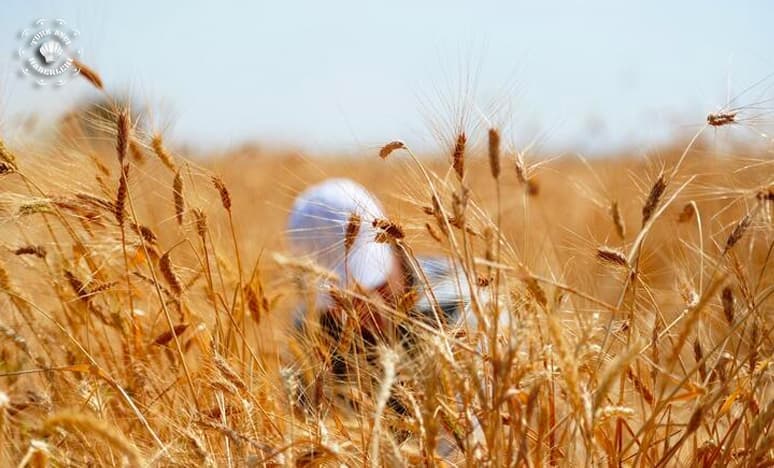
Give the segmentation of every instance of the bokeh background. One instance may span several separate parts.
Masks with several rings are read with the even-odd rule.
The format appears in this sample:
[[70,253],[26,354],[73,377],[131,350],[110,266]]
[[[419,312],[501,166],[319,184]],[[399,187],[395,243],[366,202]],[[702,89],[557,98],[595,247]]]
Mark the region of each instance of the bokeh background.
[[[449,117],[446,106],[468,89],[485,115],[492,116],[487,103],[497,103],[502,126],[511,126],[519,139],[538,142],[545,149],[598,153],[656,145],[696,128],[704,115],[720,107],[774,70],[772,55],[774,4],[767,1],[724,2],[699,0],[675,2],[561,1],[470,2],[454,1],[334,2],[163,2],[144,0],[128,2],[5,0],[0,19],[0,120],[8,133],[25,115],[36,114],[52,119],[94,91],[83,81],[58,90],[38,89],[18,74],[19,63],[14,57],[20,31],[38,17],[61,18],[80,29],[85,62],[100,72],[113,91],[125,92],[155,109],[156,126],[164,128],[168,138],[210,150],[235,148],[247,141],[278,147],[292,145],[314,152],[357,153],[394,138],[406,139],[416,147],[435,148],[432,120]],[[766,93],[765,85],[744,96],[747,105]]]

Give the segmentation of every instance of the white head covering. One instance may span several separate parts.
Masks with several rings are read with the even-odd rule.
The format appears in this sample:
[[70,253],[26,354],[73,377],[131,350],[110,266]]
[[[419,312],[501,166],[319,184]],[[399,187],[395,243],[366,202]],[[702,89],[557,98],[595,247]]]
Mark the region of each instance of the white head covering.
[[[389,245],[375,242],[374,238],[376,233],[372,225],[373,219],[385,217],[378,200],[362,186],[348,179],[338,178],[324,181],[307,189],[296,198],[288,222],[288,235],[291,251],[296,255],[311,257],[319,265],[330,270],[338,275],[344,285],[351,286],[353,281],[366,288],[377,288],[386,282],[393,266],[393,254]],[[361,223],[359,231],[347,256],[344,244],[347,226],[352,213],[361,217]]]

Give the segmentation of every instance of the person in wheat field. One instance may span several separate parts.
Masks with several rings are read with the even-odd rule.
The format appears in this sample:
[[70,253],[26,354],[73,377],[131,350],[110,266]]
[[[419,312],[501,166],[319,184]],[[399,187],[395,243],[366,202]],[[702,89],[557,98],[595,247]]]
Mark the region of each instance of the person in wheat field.
[[[297,256],[306,257],[333,273],[336,279],[321,280],[315,286],[314,310],[305,302],[296,309],[295,326],[301,333],[317,323],[334,344],[339,339],[345,319],[337,291],[353,291],[373,301],[382,301],[386,308],[394,310],[401,299],[412,290],[416,293],[410,312],[411,320],[422,320],[433,327],[440,322],[451,327],[461,324],[470,306],[470,291],[467,278],[461,268],[450,259],[440,256],[420,256],[415,260],[421,272],[416,270],[394,245],[377,239],[378,229],[373,222],[387,218],[379,201],[362,186],[349,179],[336,178],[326,180],[308,188],[297,196],[290,213],[287,230],[290,252]],[[391,324],[390,315],[379,311],[385,308],[364,306],[363,301],[354,301],[354,309],[358,311],[358,328],[366,345],[374,345],[384,338]],[[334,355],[333,370],[336,375],[346,374],[345,361],[342,356]],[[404,343],[410,346],[408,328],[399,326],[396,331]],[[425,290],[428,283],[432,294]]]

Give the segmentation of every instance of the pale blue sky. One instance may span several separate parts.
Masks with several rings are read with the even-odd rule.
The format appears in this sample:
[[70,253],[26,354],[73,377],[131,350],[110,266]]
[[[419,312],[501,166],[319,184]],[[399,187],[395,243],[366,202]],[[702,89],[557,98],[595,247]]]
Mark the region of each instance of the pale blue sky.
[[250,140],[330,150],[357,151],[397,138],[428,147],[433,143],[427,118],[451,117],[436,109],[449,102],[436,96],[436,88],[450,96],[461,70],[477,77],[478,103],[485,112],[491,99],[508,100],[517,143],[542,135],[547,149],[611,150],[615,148],[648,146],[701,123],[704,115],[725,103],[729,77],[731,94],[774,72],[774,1],[545,1],[483,2],[437,1],[225,2],[4,0],[0,9],[0,117],[9,133],[17,116],[29,111],[52,116],[93,91],[81,80],[59,89],[38,89],[17,74],[18,61],[13,58],[20,31],[38,17],[61,17],[80,29],[84,61],[100,72],[111,90],[129,91],[139,100],[151,104],[176,141],[226,149]]

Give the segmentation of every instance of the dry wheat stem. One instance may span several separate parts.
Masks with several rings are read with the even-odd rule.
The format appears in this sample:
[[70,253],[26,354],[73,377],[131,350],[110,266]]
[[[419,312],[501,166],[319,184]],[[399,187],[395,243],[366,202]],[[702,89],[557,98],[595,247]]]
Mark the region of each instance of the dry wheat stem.
[[370,462],[372,467],[381,466],[378,462],[379,458],[379,444],[382,421],[382,417],[387,404],[396,375],[396,366],[398,358],[397,354],[392,350],[388,348],[383,348],[381,354],[381,363],[384,370],[384,373],[376,401],[376,407],[374,415],[374,419],[373,428],[371,432],[369,448]]
[[[158,275],[151,261],[147,263],[151,275],[158,299],[160,303],[169,330],[173,330],[174,326],[170,312],[161,290]],[[201,411],[201,409],[198,398],[185,357],[181,343],[175,334],[174,339],[176,349],[180,358],[184,373],[197,411]],[[132,222],[138,223],[138,219],[131,193],[127,191],[127,200],[131,216]],[[146,258],[151,258],[149,252],[148,246],[144,238],[140,237],[142,249]]]

